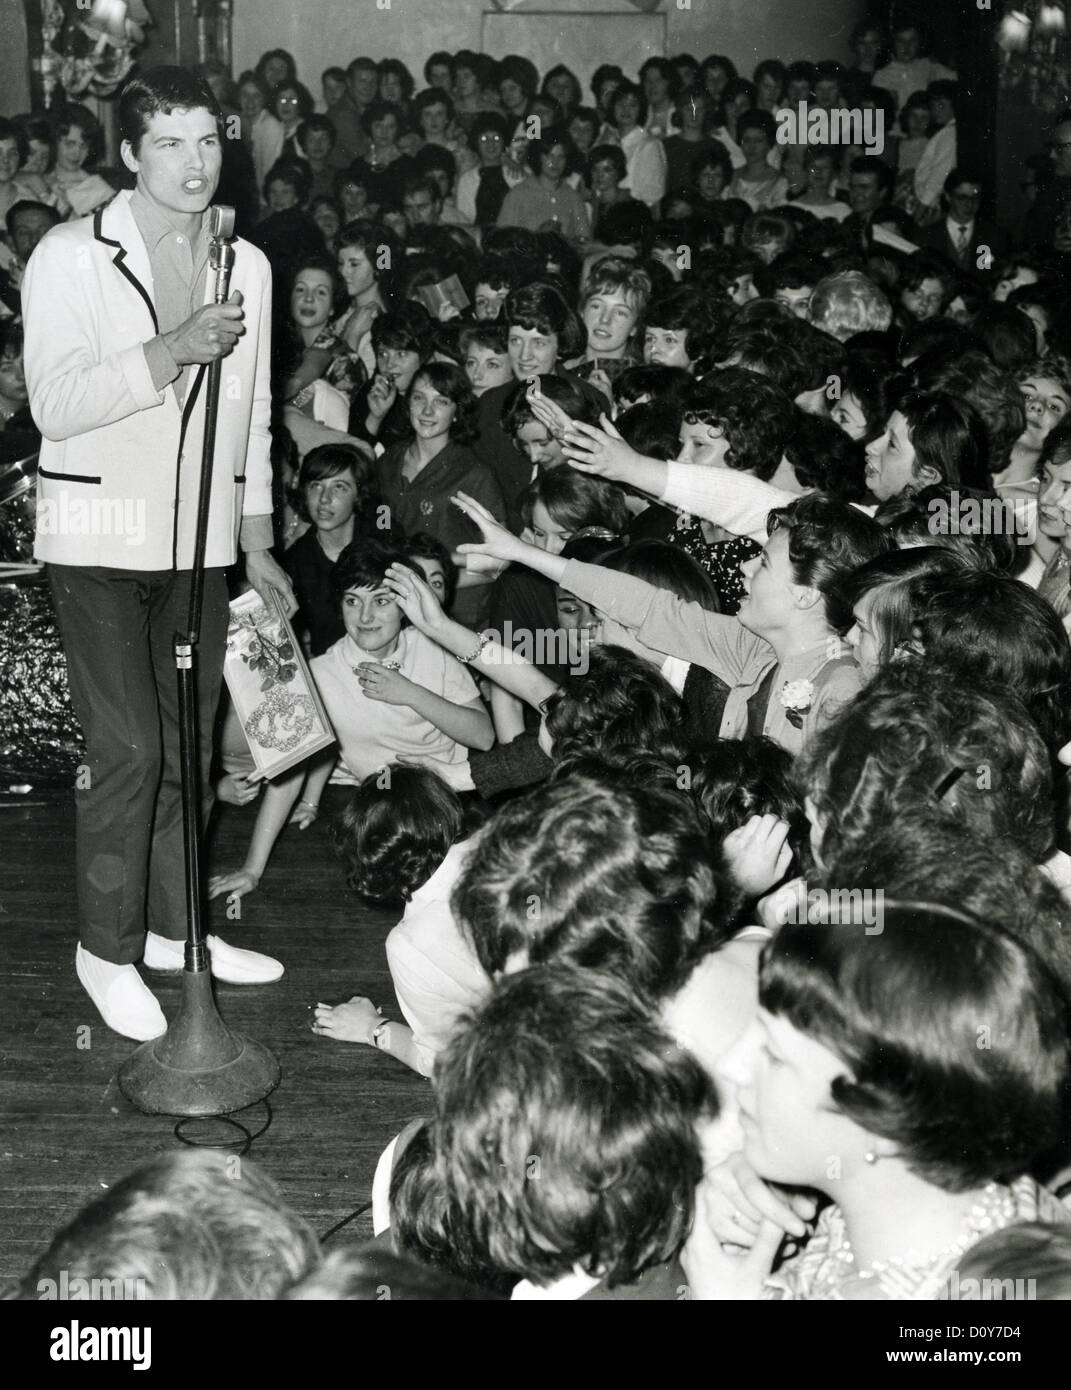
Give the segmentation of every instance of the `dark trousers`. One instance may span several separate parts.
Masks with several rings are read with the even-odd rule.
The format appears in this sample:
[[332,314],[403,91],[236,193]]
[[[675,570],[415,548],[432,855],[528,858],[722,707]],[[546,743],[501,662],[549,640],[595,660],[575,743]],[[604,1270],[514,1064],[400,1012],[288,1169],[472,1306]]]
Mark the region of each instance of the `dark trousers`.
[[[186,936],[186,898],[181,797],[177,680],[173,652],[174,634],[186,631],[190,573],[48,565],[52,595],[67,661],[71,699],[85,738],[88,765],[79,772],[76,796],[76,871],[81,943],[91,954],[117,964],[135,963],[143,954],[146,928],[176,941]],[[214,718],[219,696],[228,621],[228,601],[223,569],[208,569],[205,576],[204,607],[197,656],[198,721],[203,786],[207,807]]]

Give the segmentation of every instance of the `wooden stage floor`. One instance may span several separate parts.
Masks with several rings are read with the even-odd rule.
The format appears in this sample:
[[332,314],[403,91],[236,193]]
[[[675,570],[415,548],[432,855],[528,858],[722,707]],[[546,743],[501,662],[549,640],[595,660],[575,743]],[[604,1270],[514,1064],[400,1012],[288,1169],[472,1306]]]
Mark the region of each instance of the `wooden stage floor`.
[[[73,794],[48,793],[24,798],[34,805],[0,805],[0,1252],[0,1281],[24,1273],[61,1223],[141,1161],[179,1147],[172,1118],[140,1115],[119,1094],[115,1073],[135,1046],[105,1027],[75,978],[74,824]],[[277,985],[252,987],[216,986],[221,1014],[229,1026],[269,1046],[282,1065],[282,1083],[270,1099],[273,1121],[249,1153],[276,1181],[288,1202],[322,1235],[368,1199],[378,1153],[403,1124],[430,1107],[430,1083],[387,1056],[362,1046],[333,1043],[310,1032],[311,1005],[367,994],[391,1016],[399,1017],[382,946],[397,913],[369,914],[351,895],[323,820],[304,832],[286,829],[259,890],[244,902],[241,922],[227,922],[222,902],[211,906],[211,929],[235,944],[262,950],[283,960],[288,972]],[[210,871],[239,864],[255,818],[255,806],[221,808],[209,860]],[[173,977],[145,974],[170,1018],[181,988]],[[370,1215],[353,1220],[337,1238],[370,1236]],[[252,1122],[265,1113],[259,1107],[249,1112]]]

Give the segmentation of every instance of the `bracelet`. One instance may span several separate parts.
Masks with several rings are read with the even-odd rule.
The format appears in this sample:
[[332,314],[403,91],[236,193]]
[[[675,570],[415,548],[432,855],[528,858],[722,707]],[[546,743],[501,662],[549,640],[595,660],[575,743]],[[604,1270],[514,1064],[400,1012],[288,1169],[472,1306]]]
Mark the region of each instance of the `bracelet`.
[[380,1036],[391,1024],[391,1020],[384,1020],[372,1031],[372,1045],[379,1050],[379,1040]]
[[297,806],[303,806],[308,808],[312,811],[314,815],[318,815],[318,805],[306,800],[300,800]]
[[457,659],[464,664],[469,664],[478,659],[485,648],[490,644],[493,639],[490,632],[485,632],[480,637],[476,648],[469,656],[459,656]]

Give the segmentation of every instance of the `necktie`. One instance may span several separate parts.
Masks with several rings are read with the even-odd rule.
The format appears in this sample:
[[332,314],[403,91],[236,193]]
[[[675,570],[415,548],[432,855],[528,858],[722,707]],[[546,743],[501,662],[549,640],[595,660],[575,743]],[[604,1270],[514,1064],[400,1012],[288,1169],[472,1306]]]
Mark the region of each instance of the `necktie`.
[[969,242],[969,225],[961,224],[957,226],[957,244],[956,249],[961,252],[967,249]]

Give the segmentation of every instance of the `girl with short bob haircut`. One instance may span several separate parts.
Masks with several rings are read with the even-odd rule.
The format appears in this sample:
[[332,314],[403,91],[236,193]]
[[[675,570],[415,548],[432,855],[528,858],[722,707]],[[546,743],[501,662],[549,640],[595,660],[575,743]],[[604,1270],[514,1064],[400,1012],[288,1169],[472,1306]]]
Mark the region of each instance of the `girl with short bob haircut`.
[[[506,302],[504,320],[511,331],[516,328],[538,332],[556,342],[556,359],[563,361],[582,352],[586,344],[586,335],[581,322],[560,291],[550,284],[535,282],[512,292]],[[520,380],[526,375],[514,360],[515,374]],[[516,356],[511,344],[511,357]]]
[[871,493],[880,502],[907,490],[916,491],[925,485],[942,482],[978,489],[992,490],[988,437],[982,421],[975,410],[949,393],[912,391],[902,396],[890,415],[883,433],[867,445],[867,480]]
[[596,262],[589,275],[580,302],[580,314],[587,331],[588,345],[584,356],[569,363],[569,369],[589,377],[598,367],[611,383],[625,367],[639,362],[640,356],[636,343],[638,326],[643,320],[652,292],[651,275],[642,266],[620,257],[608,256]]
[[439,866],[451,845],[460,838],[463,813],[455,791],[428,767],[408,767],[402,763],[391,769],[389,784],[375,773],[361,782],[339,820],[339,846],[347,865],[346,884],[364,900],[379,905],[407,902]]
[[389,781],[373,774],[360,783],[340,818],[338,844],[347,864],[347,883],[351,890],[371,904],[389,906],[410,901],[414,893],[441,864],[447,852],[461,837],[465,815],[457,793],[430,768],[399,764],[392,766]]
[[[696,1188],[702,1173],[698,1126],[718,1110],[713,1084],[688,1054],[676,1049],[629,988],[601,972],[555,964],[509,976],[440,1057],[436,1071],[435,1116],[397,1158],[391,1183],[391,1229],[402,1250],[490,1287],[514,1288],[514,1297],[539,1296],[537,1290],[551,1288],[557,1298],[579,1298],[602,1284],[611,1291],[650,1272],[642,1297],[679,1298],[679,1266],[674,1262],[691,1226]],[[538,1155],[543,1181],[537,1181],[528,1155]]]
[[694,285],[682,284],[650,299],[643,320],[644,346],[644,362],[648,365],[682,367],[695,375],[701,375],[713,352],[717,338],[723,327],[710,307],[710,300]]
[[[744,1154],[764,1180],[816,1189],[832,1198],[805,1248],[762,1282],[774,1253],[772,1240],[759,1239],[749,1259],[730,1261],[703,1226],[683,1261],[696,1297],[819,1300],[865,1298],[936,1299],[956,1261],[983,1235],[1022,1220],[1067,1220],[1060,1203],[1026,1174],[1061,1140],[1069,1060],[1067,999],[1055,975],[1032,947],[994,924],[933,903],[885,900],[880,933],[844,921],[785,925],[765,950],[760,969],[759,1020],[723,1066],[752,1122],[745,1126]],[[978,1024],[986,1020],[988,1048],[979,1047]]]
[[380,442],[386,447],[407,438],[411,432],[406,396],[419,368],[430,358],[433,348],[434,322],[420,304],[408,302],[374,318],[370,330],[370,342],[376,370],[368,385],[356,394],[350,413],[349,433],[370,443]]

